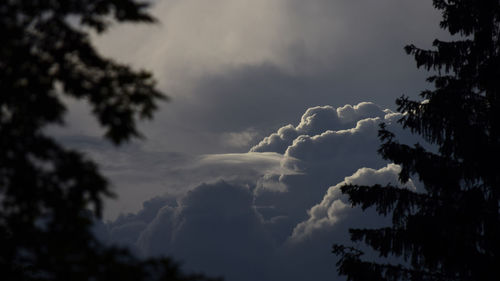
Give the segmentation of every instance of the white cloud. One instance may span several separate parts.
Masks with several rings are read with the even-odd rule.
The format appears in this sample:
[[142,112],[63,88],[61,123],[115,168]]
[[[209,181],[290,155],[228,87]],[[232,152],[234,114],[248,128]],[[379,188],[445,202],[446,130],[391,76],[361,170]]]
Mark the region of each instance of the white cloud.
[[191,176],[192,180],[197,179],[195,184],[208,183],[213,183],[222,180],[232,183],[239,184],[253,184],[256,179],[297,174],[300,172],[284,167],[282,164],[284,156],[280,154],[271,152],[261,153],[249,152],[247,153],[208,154],[200,157],[190,165],[185,167],[183,173]]
[[[321,202],[308,210],[309,218],[305,221],[298,224],[293,231],[291,238],[292,241],[299,241],[309,236],[314,235],[314,231],[331,231],[339,221],[346,220],[353,220],[353,216],[367,215],[360,212],[359,208],[353,209],[350,205],[346,196],[341,193],[340,188],[344,185],[348,184],[361,185],[372,185],[379,184],[383,186],[389,184],[415,190],[416,188],[411,180],[404,185],[400,184],[398,177],[401,170],[400,166],[393,164],[389,164],[385,167],[377,170],[369,168],[361,168],[352,175],[346,178],[341,182],[329,188]],[[347,228],[341,230],[347,231]]]
[[247,153],[238,153],[216,154],[211,154],[203,155],[197,163],[197,165],[203,166],[214,165],[222,165],[245,166],[245,168],[252,167],[252,169],[255,169],[263,171],[273,170],[278,164],[278,167],[283,158],[283,155],[278,153],[270,152],[260,153],[251,152]]
[[290,124],[281,128],[276,132],[265,138],[258,144],[251,148],[251,151],[258,152],[270,151],[280,153],[284,153],[287,148],[291,145],[293,141],[297,141],[297,137],[302,135],[309,136],[316,136],[328,131],[337,131],[350,128],[360,120],[367,118],[383,117],[391,111],[385,111],[376,105],[370,102],[363,102],[354,106],[350,105],[346,105],[335,109],[331,106],[318,106],[310,108],[302,115],[300,123],[295,127]]

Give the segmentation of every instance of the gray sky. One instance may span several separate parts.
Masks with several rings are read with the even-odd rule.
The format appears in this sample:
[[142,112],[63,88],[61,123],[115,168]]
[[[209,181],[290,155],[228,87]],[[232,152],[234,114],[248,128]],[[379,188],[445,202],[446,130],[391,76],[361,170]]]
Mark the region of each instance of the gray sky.
[[221,136],[240,133],[246,135],[263,136],[284,124],[298,121],[297,117],[309,107],[328,104],[338,106],[366,101],[372,101],[384,107],[393,108],[395,99],[403,94],[414,96],[427,85],[424,81],[425,73],[416,70],[412,58],[404,54],[403,46],[411,43],[428,47],[438,33],[439,15],[432,9],[431,1],[389,0],[374,1],[362,0],[351,1],[301,0],[215,0],[211,1],[189,0],[158,1],[151,11],[162,23],[154,26],[117,26],[109,33],[96,38],[95,42],[103,53],[142,68],[153,70],[161,88],[173,99],[156,114],[155,122],[144,125],[144,130],[150,138],[149,145],[162,150],[204,153],[236,151],[245,151],[251,144],[236,144]]
[[[151,11],[160,21],[159,25],[142,26],[122,25],[92,39],[103,54],[153,72],[160,87],[172,100],[162,104],[154,120],[141,125],[146,139],[116,149],[100,139],[101,132],[84,105],[71,99],[66,129],[55,131],[64,142],[83,151],[98,162],[103,171],[111,180],[118,199],[106,202],[105,222],[97,228],[105,241],[129,246],[140,255],[171,255],[183,261],[186,269],[224,276],[229,280],[304,280],[312,276],[317,280],[330,280],[335,274],[335,257],[329,253],[332,242],[347,241],[347,228],[355,225],[374,226],[387,222],[370,212],[365,213],[349,207],[337,188],[343,183],[397,183],[398,167],[384,161],[377,155],[377,125],[385,121],[408,143],[417,141],[395,125],[394,100],[403,94],[416,98],[419,92],[429,86],[424,81],[427,74],[416,69],[412,58],[405,54],[403,47],[409,43],[428,48],[435,37],[445,37],[438,27],[440,15],[432,8],[431,1],[393,0],[210,0],[170,0],[156,2]],[[418,183],[409,182],[407,188],[418,188]]]

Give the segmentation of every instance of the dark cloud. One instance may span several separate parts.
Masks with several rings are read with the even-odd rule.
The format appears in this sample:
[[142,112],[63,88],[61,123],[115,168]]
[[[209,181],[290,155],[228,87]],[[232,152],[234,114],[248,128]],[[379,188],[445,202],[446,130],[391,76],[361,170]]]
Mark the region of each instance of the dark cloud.
[[[317,280],[329,280],[335,276],[335,257],[329,252],[333,242],[347,242],[347,228],[355,226],[373,226],[382,225],[388,221],[377,216],[371,211],[365,212],[349,207],[345,197],[340,194],[339,187],[344,183],[367,184],[397,184],[399,166],[385,163],[376,153],[378,124],[383,121],[393,130],[401,130],[395,121],[401,116],[370,103],[335,108],[329,105],[307,109],[298,125],[285,126],[270,136],[282,136],[284,128],[294,133],[282,138],[267,137],[253,148],[260,148],[263,152],[205,155],[184,166],[184,172],[193,176],[191,185],[206,178],[206,182],[192,187],[183,195],[157,197],[145,202],[141,211],[124,215],[113,221],[98,227],[100,235],[110,243],[125,245],[144,256],[170,255],[183,262],[185,270],[205,272],[212,275],[223,275],[229,280],[303,280],[313,277]],[[274,140],[287,147],[284,151],[281,147],[274,152]],[[407,186],[415,188],[411,181]]]
[[[174,98],[172,105],[174,111],[158,118],[172,120],[182,120],[183,126],[190,126],[188,132],[204,140],[204,144],[213,146],[214,150],[205,152],[216,153],[242,151],[242,149],[249,149],[250,145],[239,148],[230,147],[226,141],[217,136],[221,134],[251,130],[257,135],[262,135],[269,132],[269,128],[277,128],[283,124],[295,120],[297,113],[320,104],[337,104],[356,103],[367,100],[375,100],[381,104],[393,106],[395,98],[401,96],[404,92],[415,95],[419,92],[415,89],[424,87],[423,83],[415,83],[410,86],[401,82],[402,70],[390,69],[395,72],[381,74],[380,70],[363,68],[352,70],[353,75],[347,78],[349,70],[344,66],[330,73],[321,73],[316,76],[289,74],[270,64],[263,64],[254,66],[243,66],[230,70],[226,73],[213,75],[208,74],[196,81],[195,86],[190,89],[196,98],[192,98],[188,100]],[[376,83],[367,83],[362,75],[369,77],[380,75],[385,75],[376,79]],[[424,78],[417,73],[412,78],[421,82]],[[189,139],[187,143],[192,146]],[[368,60],[367,65],[372,65]],[[415,79],[416,76],[423,79]]]
[[[404,94],[414,97],[428,85],[423,81],[426,74],[415,69],[413,60],[402,51],[405,44],[412,43],[426,48],[441,33],[437,31],[438,14],[432,10],[431,1],[389,0],[374,1],[282,0],[216,0],[212,1],[174,0],[158,2],[153,11],[163,24],[151,29],[126,27],[96,41],[103,52],[138,66],[153,69],[162,90],[172,97],[172,102],[163,106],[154,122],[142,126],[149,141],[134,144],[118,150],[96,144],[92,139],[100,133],[82,108],[69,104],[78,112],[67,119],[72,131],[92,137],[74,145],[79,148],[85,147],[88,154],[99,162],[105,172],[113,181],[121,201],[106,205],[112,219],[120,212],[130,213],[110,222],[99,224],[96,230],[105,241],[127,245],[142,255],[172,255],[185,262],[186,269],[226,276],[228,280],[330,280],[335,277],[335,257],[329,252],[332,242],[347,241],[347,228],[359,225],[368,227],[387,223],[370,211],[349,208],[337,189],[341,183],[384,183],[396,181],[398,167],[384,161],[376,153],[379,143],[377,136],[378,125],[384,121],[405,143],[413,143],[419,140],[401,129],[396,121],[402,116],[384,108],[394,109],[394,99]],[[355,104],[343,107],[319,106],[325,104]],[[299,112],[305,112],[301,119],[297,119]]]
[[[314,106],[326,104],[353,104],[363,101],[372,101],[387,108],[394,108],[394,99],[404,94],[414,97],[428,85],[423,81],[426,74],[416,69],[412,58],[404,53],[403,47],[410,42],[424,47],[430,46],[433,39],[441,34],[438,29],[439,14],[432,9],[431,1],[396,1],[392,0],[372,1],[281,0],[271,1],[218,0],[209,2],[190,0],[186,1],[161,1],[154,7],[153,11],[163,24],[148,29],[128,27],[122,28],[96,41],[104,52],[154,71],[162,89],[172,97],[172,102],[164,106],[154,122],[145,126],[151,145],[161,150],[195,153],[245,152],[251,145],[251,141],[295,120],[297,113]],[[125,44],[123,38],[138,38],[132,42]],[[242,141],[239,146],[235,140]]]
[[239,280],[253,280],[257,276],[265,275],[269,271],[268,266],[269,254],[273,252],[273,246],[264,228],[259,215],[252,206],[252,192],[246,187],[232,185],[221,181],[210,185],[204,184],[187,193],[180,201],[177,207],[166,206],[160,210],[155,218],[144,231],[138,241],[144,255],[155,255],[170,254],[182,261],[187,270],[202,270],[208,274],[225,275],[228,279]]
[[[201,271],[214,275],[223,275],[229,280],[274,280],[278,279],[299,280],[312,276],[317,280],[329,280],[335,276],[334,263],[336,258],[330,254],[330,245],[335,242],[347,242],[347,231],[348,227],[377,226],[387,223],[386,219],[377,217],[373,211],[364,212],[349,207],[346,200],[337,190],[342,183],[375,183],[386,184],[397,178],[397,167],[392,164],[380,170],[362,169],[335,186],[331,187],[321,202],[309,210],[309,218],[299,223],[293,231],[285,234],[272,231],[278,220],[264,220],[258,209],[254,206],[252,188],[220,182],[199,186],[178,200],[178,205],[165,202],[161,208],[156,208],[156,216],[151,220],[140,214],[123,217],[112,224],[107,225],[112,242],[122,244],[128,242],[131,248],[145,256],[170,255],[183,262],[184,269],[190,271]],[[288,239],[277,244],[274,235],[286,235]],[[144,211],[151,210],[151,206],[145,204]],[[123,240],[133,238],[137,240]]]
[[103,142],[97,137],[93,137],[77,135],[59,137],[60,141],[70,148],[77,148],[97,163],[104,174],[111,179],[112,189],[118,196],[119,200],[112,199],[105,202],[105,218],[115,220],[120,213],[138,212],[146,200],[153,197],[167,195],[178,196],[203,183],[212,183],[223,179],[227,182],[238,184],[245,184],[249,182],[254,182],[256,178],[267,176],[293,174],[298,172],[281,166],[284,155],[272,152],[264,153],[237,153],[194,155],[183,153],[150,150],[145,142],[133,142],[117,148],[110,144]]

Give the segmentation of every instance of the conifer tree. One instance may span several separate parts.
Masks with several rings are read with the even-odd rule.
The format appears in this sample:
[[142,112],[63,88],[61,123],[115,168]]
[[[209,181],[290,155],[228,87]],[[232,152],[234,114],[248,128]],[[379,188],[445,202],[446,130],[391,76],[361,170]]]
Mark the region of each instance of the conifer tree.
[[[443,16],[440,26],[454,36],[448,41],[434,40],[432,50],[422,50],[411,44],[404,49],[414,57],[418,66],[433,72],[427,80],[433,84],[433,89],[421,92],[422,101],[415,101],[403,96],[397,100],[398,111],[405,114],[400,121],[403,127],[419,135],[439,149],[436,153],[428,152],[419,144],[411,146],[399,143],[394,135],[382,125],[379,135],[382,142],[379,151],[384,158],[401,165],[400,180],[405,183],[411,176],[421,181],[424,187],[424,191],[416,192],[391,186],[344,186],[341,191],[348,195],[351,203],[364,209],[374,207],[380,215],[392,215],[392,225],[386,228],[374,229],[350,229],[351,241],[362,242],[377,252],[383,258],[375,260],[366,258],[359,249],[335,244],[332,251],[341,257],[337,265],[338,273],[352,280],[500,280],[500,95],[500,2],[496,0],[433,0],[434,7],[440,10]],[[394,257],[399,257],[400,263],[394,262]]]

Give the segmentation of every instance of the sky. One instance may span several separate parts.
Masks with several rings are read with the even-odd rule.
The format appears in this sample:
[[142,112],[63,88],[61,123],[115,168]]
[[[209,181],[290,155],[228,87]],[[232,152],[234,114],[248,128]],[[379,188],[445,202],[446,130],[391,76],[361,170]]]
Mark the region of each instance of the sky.
[[[160,22],[155,25],[118,25],[103,35],[93,35],[92,40],[103,55],[153,72],[159,88],[170,97],[169,102],[162,102],[153,120],[139,124],[145,137],[118,148],[102,140],[102,131],[92,117],[86,103],[67,99],[69,110],[65,127],[53,131],[64,144],[82,151],[96,162],[111,182],[117,199],[106,201],[104,220],[96,225],[96,234],[107,243],[124,245],[143,257],[167,255],[182,263],[185,271],[200,272],[234,281],[255,280],[338,280],[335,267],[336,258],[331,252],[332,243],[349,243],[347,229],[353,227],[377,227],[389,224],[388,218],[378,217],[373,210],[362,211],[351,207],[338,188],[344,184],[398,184],[399,167],[382,159],[376,152],[379,145],[377,135],[378,125],[383,121],[404,142],[411,144],[421,140],[402,129],[397,122],[402,114],[396,112],[395,99],[404,94],[416,99],[421,91],[431,86],[425,82],[426,72],[416,69],[413,59],[404,52],[403,48],[407,43],[429,48],[434,38],[446,36],[439,28],[440,15],[432,7],[432,1],[388,0],[252,0],[177,0],[157,1],[151,6],[151,12]],[[400,187],[419,190],[419,183],[411,181]]]

